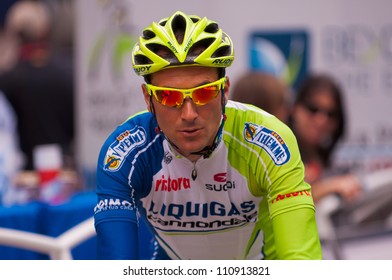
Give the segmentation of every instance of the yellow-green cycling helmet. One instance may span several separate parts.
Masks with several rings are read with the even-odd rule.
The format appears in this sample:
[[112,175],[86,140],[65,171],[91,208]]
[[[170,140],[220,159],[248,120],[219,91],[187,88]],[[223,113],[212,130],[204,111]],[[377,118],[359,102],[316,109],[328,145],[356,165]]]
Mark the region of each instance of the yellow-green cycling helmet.
[[153,22],[150,26],[144,29],[143,34],[135,45],[132,52],[132,61],[133,67],[136,73],[141,76],[145,76],[169,67],[193,66],[197,65],[201,66],[225,68],[231,65],[234,59],[234,53],[233,44],[229,36],[219,28],[217,23],[206,18],[190,15],[177,11],[171,16],[162,20],[158,23]]

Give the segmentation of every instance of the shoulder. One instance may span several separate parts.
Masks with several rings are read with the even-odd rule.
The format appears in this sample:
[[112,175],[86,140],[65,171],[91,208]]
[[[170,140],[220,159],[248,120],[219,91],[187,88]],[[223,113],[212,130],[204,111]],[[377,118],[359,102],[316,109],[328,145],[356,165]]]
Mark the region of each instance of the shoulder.
[[[295,137],[290,128],[276,117],[259,108],[252,105],[229,101],[226,108],[226,112],[227,118],[225,126],[225,130],[226,140],[240,149],[246,151],[260,151],[263,155],[265,151],[268,159],[273,161],[275,165],[282,165],[289,161],[292,153],[297,153],[297,142]],[[240,145],[244,148],[239,148]]]
[[120,143],[122,141],[127,138],[133,142],[145,142],[149,140],[156,135],[155,128],[157,126],[156,122],[151,113],[147,111],[143,111],[131,116],[122,123],[116,127],[106,140],[103,146],[107,146],[112,144],[114,142]]
[[112,161],[113,163],[112,169],[116,169],[120,167],[123,159],[146,147],[159,138],[159,134],[156,131],[157,124],[151,113],[144,111],[130,117],[113,131],[105,141],[101,149],[100,158],[104,160],[104,162],[108,162]]
[[226,107],[226,114],[227,118],[225,128],[225,130],[231,132],[235,134],[244,136],[248,132],[255,129],[259,128],[265,132],[276,133],[280,135],[290,139],[294,137],[292,130],[288,126],[273,115],[255,106],[238,102],[233,101],[229,101]]

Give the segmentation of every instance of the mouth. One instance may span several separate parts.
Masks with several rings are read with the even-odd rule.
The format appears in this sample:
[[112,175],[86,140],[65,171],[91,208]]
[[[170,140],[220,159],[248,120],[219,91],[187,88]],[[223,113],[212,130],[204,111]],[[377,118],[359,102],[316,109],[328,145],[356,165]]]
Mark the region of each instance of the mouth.
[[186,136],[194,136],[199,133],[201,132],[201,128],[187,128],[185,129],[179,130],[179,134],[180,133]]

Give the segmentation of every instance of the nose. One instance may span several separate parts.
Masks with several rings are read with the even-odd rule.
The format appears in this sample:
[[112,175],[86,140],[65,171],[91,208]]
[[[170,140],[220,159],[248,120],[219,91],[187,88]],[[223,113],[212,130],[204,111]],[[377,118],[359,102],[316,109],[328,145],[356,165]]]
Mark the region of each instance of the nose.
[[181,108],[181,117],[182,119],[187,121],[191,121],[197,118],[198,115],[197,108],[196,104],[188,97],[186,98],[185,98],[184,102]]

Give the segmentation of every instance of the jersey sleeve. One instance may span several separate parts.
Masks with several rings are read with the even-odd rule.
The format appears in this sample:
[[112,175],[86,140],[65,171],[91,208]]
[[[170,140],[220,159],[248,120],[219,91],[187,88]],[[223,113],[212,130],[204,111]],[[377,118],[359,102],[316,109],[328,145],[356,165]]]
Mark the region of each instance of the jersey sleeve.
[[128,180],[118,172],[113,173],[105,169],[105,163],[106,149],[103,147],[99,157],[97,169],[97,188],[96,190],[98,202],[94,209],[95,225],[97,236],[97,249],[98,259],[136,259],[138,254],[137,224],[136,207],[129,188],[124,182]]
[[273,234],[275,239],[275,246],[278,259],[322,259],[320,240],[319,239],[315,216],[315,208],[311,192],[311,188],[309,184],[304,181],[304,167],[295,137],[291,130],[284,125],[277,125],[277,130],[273,132],[277,137],[282,145],[282,151],[284,150],[286,155],[278,165],[275,160],[265,160],[268,167],[269,184],[267,189],[269,210],[272,223]]
[[322,259],[322,251],[313,210],[307,208],[303,208],[301,209],[297,209],[293,211],[283,213],[272,219],[273,228],[275,239],[275,243],[277,254],[277,258],[283,260],[313,260]]
[[145,141],[144,132],[135,125],[124,124],[116,129],[108,138],[102,147],[98,158],[97,167],[96,184],[97,204],[94,209],[95,225],[97,236],[97,250],[99,259],[137,259],[138,255],[138,228],[137,201],[132,184],[137,185],[137,183],[130,180],[129,176],[131,165],[137,145],[142,145]]
[[151,189],[152,172],[151,165],[151,158],[159,158],[157,151],[160,146],[154,149],[152,143],[156,143],[160,136],[153,133],[154,124],[150,124],[152,119],[149,113],[141,113],[130,118],[116,129],[107,139],[101,149],[97,163],[96,192],[98,200],[94,210],[95,226],[97,234],[98,258],[103,259],[138,259],[140,255],[139,246],[139,216],[142,209],[141,200]]
[[127,260],[138,259],[138,239],[137,228],[135,224],[129,221],[123,220],[108,220],[96,224],[97,240],[97,258],[103,260]]
[[288,155],[288,159],[286,163],[279,166],[270,161],[267,161],[268,169],[268,180],[270,181],[267,189],[270,213],[271,218],[288,211],[292,211],[293,209],[306,208],[312,209],[314,212],[315,208],[311,192],[311,187],[304,179],[304,167],[298,147],[296,139],[290,130],[287,129],[279,134],[284,144],[287,148]]

